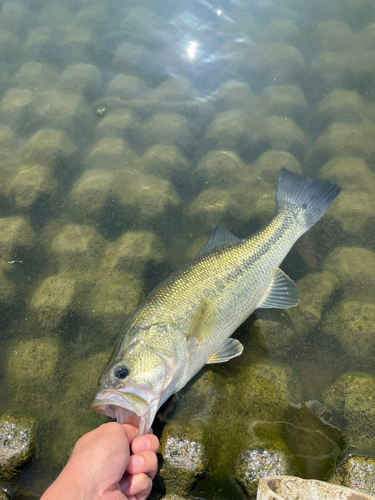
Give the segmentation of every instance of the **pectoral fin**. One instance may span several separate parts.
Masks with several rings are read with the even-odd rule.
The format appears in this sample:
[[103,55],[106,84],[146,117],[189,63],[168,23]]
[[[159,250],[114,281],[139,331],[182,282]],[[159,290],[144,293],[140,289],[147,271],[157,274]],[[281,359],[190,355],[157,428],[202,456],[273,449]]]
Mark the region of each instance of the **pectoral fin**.
[[206,364],[211,364],[216,363],[225,362],[241,354],[243,350],[243,346],[237,339],[229,338],[224,342],[220,348],[211,355]]
[[263,308],[289,308],[298,305],[300,298],[298,289],[296,285],[282,270],[277,268],[275,269],[273,279],[262,301],[258,307]]
[[194,339],[199,346],[214,330],[216,325],[216,320],[217,316],[216,309],[212,301],[205,298],[201,301],[192,321],[189,332],[187,336],[187,340],[191,340]]

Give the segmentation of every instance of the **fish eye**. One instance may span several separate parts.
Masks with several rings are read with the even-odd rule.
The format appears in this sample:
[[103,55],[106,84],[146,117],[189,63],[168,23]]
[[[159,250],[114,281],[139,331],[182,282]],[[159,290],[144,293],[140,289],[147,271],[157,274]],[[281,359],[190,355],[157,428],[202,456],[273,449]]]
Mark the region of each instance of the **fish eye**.
[[114,372],[115,376],[120,379],[123,379],[127,377],[129,373],[129,369],[128,368],[124,366],[119,366],[121,367],[117,367],[117,368]]

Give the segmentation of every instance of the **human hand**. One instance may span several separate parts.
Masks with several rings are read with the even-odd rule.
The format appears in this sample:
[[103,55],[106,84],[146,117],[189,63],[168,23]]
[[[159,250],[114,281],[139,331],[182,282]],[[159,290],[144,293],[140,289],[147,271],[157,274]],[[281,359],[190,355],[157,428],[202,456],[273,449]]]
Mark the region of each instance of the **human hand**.
[[[157,471],[157,461],[156,454],[159,444],[158,439],[152,435],[146,435],[135,438],[138,429],[132,424],[120,424],[112,422],[103,425],[80,438],[75,446],[71,457],[68,463],[54,483],[46,491],[41,500],[92,500],[145,500],[151,490],[152,480]],[[134,454],[130,456],[129,444]]]

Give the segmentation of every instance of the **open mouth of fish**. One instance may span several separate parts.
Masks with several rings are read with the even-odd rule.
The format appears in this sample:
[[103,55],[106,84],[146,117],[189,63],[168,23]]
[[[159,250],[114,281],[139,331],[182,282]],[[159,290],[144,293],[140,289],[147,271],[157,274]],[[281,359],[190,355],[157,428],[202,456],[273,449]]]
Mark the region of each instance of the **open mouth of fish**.
[[92,407],[97,411],[114,419],[120,423],[133,423],[138,427],[138,431],[137,435],[142,435],[148,432],[151,426],[150,418],[151,418],[149,405],[147,401],[138,395],[130,393],[122,393],[121,391],[113,390],[106,390],[97,395],[92,404]]

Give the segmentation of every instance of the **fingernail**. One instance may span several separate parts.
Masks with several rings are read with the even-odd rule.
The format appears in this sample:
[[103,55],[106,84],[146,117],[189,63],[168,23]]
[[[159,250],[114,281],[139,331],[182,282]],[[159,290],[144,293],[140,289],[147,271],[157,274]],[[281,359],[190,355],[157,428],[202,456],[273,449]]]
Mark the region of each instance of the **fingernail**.
[[134,468],[140,468],[144,461],[144,458],[142,456],[138,455],[134,455],[132,460],[133,464],[132,464]]

